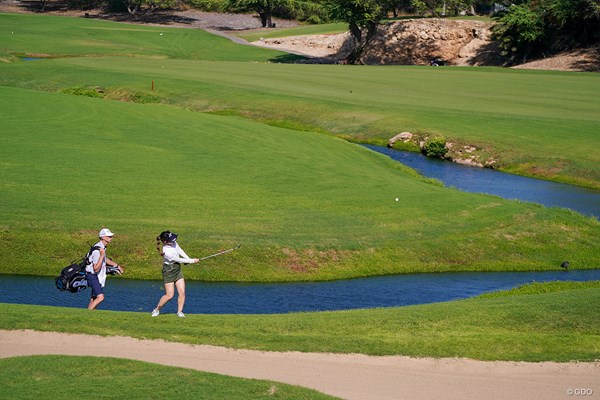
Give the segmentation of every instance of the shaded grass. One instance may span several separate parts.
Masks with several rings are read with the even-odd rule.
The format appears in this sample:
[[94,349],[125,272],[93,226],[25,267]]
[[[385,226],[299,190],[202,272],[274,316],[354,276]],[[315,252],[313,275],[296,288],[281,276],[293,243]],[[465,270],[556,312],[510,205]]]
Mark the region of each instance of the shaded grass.
[[420,357],[463,357],[484,360],[545,361],[594,361],[600,358],[600,312],[597,305],[600,300],[600,291],[597,281],[592,287],[575,288],[564,282],[562,289],[533,295],[519,293],[493,298],[476,298],[452,302],[394,308],[272,315],[188,315],[184,321],[171,314],[152,319],[148,314],[102,311],[91,312],[87,310],[23,305],[0,304],[0,329],[27,329],[107,335],[121,335],[147,339],[158,339],[195,344],[207,344],[239,348],[279,351],[293,350],[312,352],[357,353],[376,355],[402,355]]
[[53,356],[49,355],[0,359],[0,396],[5,399],[59,398],[64,399],[81,399],[83,387],[87,394],[92,394],[96,398],[125,398],[134,400],[159,399],[257,399],[332,399],[334,398],[312,390],[274,382],[230,377],[187,369],[163,366],[139,361],[101,357],[75,356]]

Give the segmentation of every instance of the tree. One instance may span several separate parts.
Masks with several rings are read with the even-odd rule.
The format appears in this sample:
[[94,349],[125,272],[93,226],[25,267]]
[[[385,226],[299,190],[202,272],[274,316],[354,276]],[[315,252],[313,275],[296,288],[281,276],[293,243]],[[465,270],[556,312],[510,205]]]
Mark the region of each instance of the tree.
[[419,14],[425,14],[428,10],[431,14],[431,16],[436,16],[441,14],[441,9],[443,0],[411,0],[412,5]]
[[169,9],[176,5],[176,0],[109,0],[107,3],[108,8],[112,10],[126,10],[132,16],[137,16],[142,10],[144,14],[149,14],[158,9]]
[[536,49],[540,43],[544,35],[544,22],[542,16],[526,4],[522,5],[517,5],[513,4],[498,20],[498,22],[492,29],[494,39],[498,40],[502,55],[512,60],[519,56],[524,59]]
[[347,60],[348,63],[353,64],[363,63],[362,56],[364,51],[376,33],[379,23],[386,15],[386,10],[381,1],[375,0],[333,0],[330,9],[330,14],[332,19],[347,22],[354,44],[353,49]]
[[239,11],[256,11],[259,15],[262,27],[273,27],[272,19],[273,13],[276,8],[289,8],[293,6],[294,0],[229,0],[230,7]]
[[548,0],[546,6],[546,16],[547,26],[552,40],[556,41],[560,47],[569,47],[594,43],[600,40],[600,0]]
[[474,5],[476,0],[411,0],[411,4],[418,13],[423,14],[429,11],[432,16],[448,16],[450,9],[454,15],[458,15],[460,12],[468,10],[469,13],[474,14]]
[[391,13],[393,17],[398,17],[399,12],[405,12],[412,9],[411,0],[381,0],[382,5],[385,9],[387,13]]
[[506,12],[499,16],[493,30],[494,38],[499,42],[502,52],[512,60],[518,57],[524,58],[539,53],[552,53],[582,46],[592,45],[600,42],[600,0],[522,0],[515,4],[511,5]]

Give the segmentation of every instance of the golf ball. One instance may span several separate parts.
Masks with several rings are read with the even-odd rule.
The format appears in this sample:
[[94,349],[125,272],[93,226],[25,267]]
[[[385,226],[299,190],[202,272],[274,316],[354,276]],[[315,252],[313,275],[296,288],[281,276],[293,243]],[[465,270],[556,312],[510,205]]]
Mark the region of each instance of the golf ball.
[[395,201],[398,202],[399,200],[399,198],[395,198]]

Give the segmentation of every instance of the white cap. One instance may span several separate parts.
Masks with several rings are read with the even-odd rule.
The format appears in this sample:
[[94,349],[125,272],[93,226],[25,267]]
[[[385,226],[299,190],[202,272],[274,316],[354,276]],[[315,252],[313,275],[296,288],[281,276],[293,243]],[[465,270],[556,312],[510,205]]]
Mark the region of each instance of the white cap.
[[114,235],[108,228],[104,228],[100,230],[99,235],[100,238],[107,236],[112,237]]

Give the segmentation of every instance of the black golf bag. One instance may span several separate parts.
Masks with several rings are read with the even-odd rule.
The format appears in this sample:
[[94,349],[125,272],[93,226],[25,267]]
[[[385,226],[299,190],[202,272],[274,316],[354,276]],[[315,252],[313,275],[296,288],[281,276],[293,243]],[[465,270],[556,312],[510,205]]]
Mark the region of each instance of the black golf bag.
[[58,290],[63,291],[67,290],[74,293],[84,290],[88,287],[86,276],[86,268],[90,263],[90,256],[93,251],[100,248],[97,246],[92,246],[90,250],[85,257],[78,261],[74,261],[68,266],[63,268],[59,276],[55,280],[55,284]]

